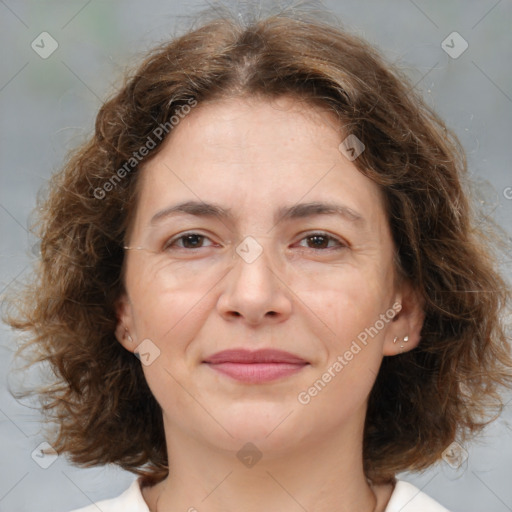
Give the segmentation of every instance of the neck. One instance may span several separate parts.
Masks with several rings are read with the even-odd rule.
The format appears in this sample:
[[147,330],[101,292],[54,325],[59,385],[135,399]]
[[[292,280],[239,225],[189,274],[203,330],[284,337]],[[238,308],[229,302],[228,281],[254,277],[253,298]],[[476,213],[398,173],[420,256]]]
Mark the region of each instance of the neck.
[[299,449],[270,449],[261,442],[262,458],[252,466],[245,466],[236,456],[236,451],[223,450],[201,442],[166,424],[166,434],[170,465],[169,476],[154,488],[152,512],[163,512],[178,510],[194,512],[219,512],[228,510],[292,512],[302,509],[311,512],[354,512],[378,512],[381,508],[374,491],[364,475],[362,464],[362,439],[354,440],[354,432],[362,432],[361,424],[350,425],[330,437],[324,436],[302,442]]

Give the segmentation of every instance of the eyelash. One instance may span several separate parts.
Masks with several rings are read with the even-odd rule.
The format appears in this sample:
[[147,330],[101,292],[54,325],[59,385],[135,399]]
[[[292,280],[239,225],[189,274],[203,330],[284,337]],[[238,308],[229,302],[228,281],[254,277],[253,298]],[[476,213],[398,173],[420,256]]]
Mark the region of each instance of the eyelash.
[[[349,245],[336,237],[324,232],[312,232],[304,236],[300,241],[317,237],[321,237],[326,239],[330,242],[333,241],[339,244],[339,247],[335,248],[325,248],[321,249],[307,248],[312,250],[325,251],[331,249],[337,250],[349,248]],[[175,242],[179,241],[191,236],[200,237],[203,239],[210,239],[205,235],[194,232],[188,232],[181,235],[166,242],[163,248],[164,251],[169,251],[172,247]],[[193,251],[197,249],[203,249],[204,247],[189,248],[181,247],[177,248],[188,251]]]

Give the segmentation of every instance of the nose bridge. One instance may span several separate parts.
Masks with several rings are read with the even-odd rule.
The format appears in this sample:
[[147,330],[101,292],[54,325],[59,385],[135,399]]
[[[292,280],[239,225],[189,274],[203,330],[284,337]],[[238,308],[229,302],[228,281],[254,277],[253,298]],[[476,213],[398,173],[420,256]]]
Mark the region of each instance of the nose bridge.
[[274,250],[271,246],[272,236],[246,236],[236,247],[234,257],[235,261],[234,266],[227,276],[227,284],[219,300],[219,306],[223,315],[240,316],[251,322],[261,321],[265,316],[285,316],[290,313],[291,305],[284,286],[275,269],[280,265],[275,265]]
[[277,279],[273,270],[274,266],[272,260],[273,250],[271,246],[272,238],[269,236],[256,236],[248,235],[235,247],[235,261],[234,284],[244,292],[251,294],[251,287],[255,287],[252,294],[259,293],[269,292],[276,284],[271,282]]

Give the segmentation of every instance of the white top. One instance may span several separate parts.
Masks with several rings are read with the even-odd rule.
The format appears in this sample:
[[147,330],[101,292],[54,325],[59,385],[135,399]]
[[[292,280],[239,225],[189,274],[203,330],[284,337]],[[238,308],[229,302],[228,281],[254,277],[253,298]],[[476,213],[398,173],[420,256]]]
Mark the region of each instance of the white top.
[[[397,480],[395,487],[387,506],[384,512],[449,512],[449,511],[413,485],[403,480]],[[140,487],[140,478],[138,478],[119,496],[115,498],[101,501],[88,506],[70,512],[100,512],[150,512],[148,507],[142,495]]]

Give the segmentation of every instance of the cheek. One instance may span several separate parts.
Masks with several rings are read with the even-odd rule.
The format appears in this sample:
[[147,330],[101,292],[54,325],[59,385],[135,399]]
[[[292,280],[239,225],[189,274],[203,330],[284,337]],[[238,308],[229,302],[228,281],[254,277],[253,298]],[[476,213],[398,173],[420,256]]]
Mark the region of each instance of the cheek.
[[[372,388],[382,360],[382,346],[385,333],[395,312],[390,308],[391,290],[391,280],[384,274],[377,272],[362,272],[354,268],[349,272],[332,275],[330,280],[320,289],[312,287],[304,296],[304,300],[322,321],[312,320],[309,330],[313,333],[314,324],[329,327],[322,330],[322,343],[325,353],[316,375],[302,391],[311,401],[309,412],[320,417],[329,417],[335,423],[343,422],[358,408],[364,403]],[[389,315],[386,321],[381,319],[387,311]],[[333,409],[334,403],[341,404]]]
[[318,318],[324,326],[328,339],[333,340],[328,343],[341,349],[355,339],[360,332],[373,325],[380,315],[385,313],[389,306],[392,295],[392,274],[383,268],[375,267],[358,267],[354,265],[334,270],[323,276],[319,276],[307,283],[303,283],[302,291],[298,294],[301,299]]
[[146,337],[161,343],[167,343],[170,338],[177,341],[182,337],[177,335],[188,328],[199,325],[198,319],[202,317],[208,298],[212,293],[215,286],[222,277],[223,273],[219,266],[214,264],[206,265],[204,261],[171,264],[164,262],[144,266],[140,264],[140,271],[136,272],[137,266],[133,265],[133,271],[127,281],[128,289],[133,308],[135,327],[139,338]]

